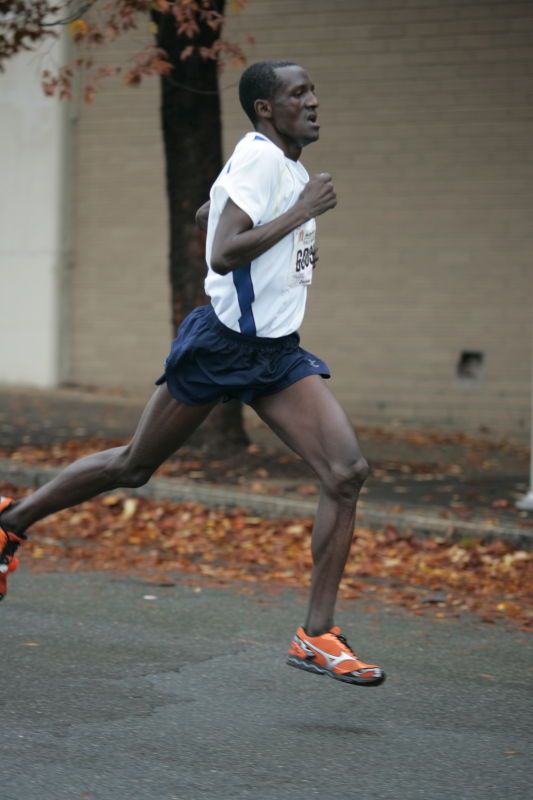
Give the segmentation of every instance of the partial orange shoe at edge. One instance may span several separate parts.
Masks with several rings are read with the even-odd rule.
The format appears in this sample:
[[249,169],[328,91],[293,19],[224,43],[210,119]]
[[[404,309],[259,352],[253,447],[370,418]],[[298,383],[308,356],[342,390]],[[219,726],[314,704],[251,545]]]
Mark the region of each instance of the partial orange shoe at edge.
[[[15,571],[18,566],[19,561],[15,553],[24,538],[13,533],[6,531],[0,526],[0,601],[4,598],[7,592],[7,577],[9,573]],[[8,507],[13,502],[13,498],[4,497],[0,497],[0,513]]]
[[377,686],[385,681],[385,673],[379,666],[363,662],[354,653],[338,627],[333,627],[327,632],[318,636],[311,637],[307,635],[303,628],[299,627],[289,647],[287,664],[317,674],[326,674],[337,680],[362,686]]

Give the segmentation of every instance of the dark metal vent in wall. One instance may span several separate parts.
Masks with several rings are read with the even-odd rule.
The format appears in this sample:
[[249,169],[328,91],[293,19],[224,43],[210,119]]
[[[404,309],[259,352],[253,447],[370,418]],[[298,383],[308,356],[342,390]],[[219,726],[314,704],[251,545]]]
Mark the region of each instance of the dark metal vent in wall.
[[465,381],[474,381],[479,379],[482,372],[484,360],[484,353],[480,351],[461,351],[456,368],[456,373],[459,379]]

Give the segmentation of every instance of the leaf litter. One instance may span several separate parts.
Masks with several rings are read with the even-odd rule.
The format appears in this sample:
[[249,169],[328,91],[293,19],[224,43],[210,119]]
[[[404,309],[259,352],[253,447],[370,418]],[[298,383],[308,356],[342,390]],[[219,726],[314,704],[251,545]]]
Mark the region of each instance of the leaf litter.
[[[35,525],[22,553],[25,565],[34,570],[93,570],[142,575],[146,580],[169,586],[168,574],[177,572],[205,578],[224,586],[276,583],[292,587],[308,587],[311,567],[310,540],[313,519],[262,519],[243,510],[217,511],[196,503],[177,503],[133,497],[118,491],[61,512]],[[389,525],[378,531],[358,527],[340,587],[341,599],[365,598],[408,609],[418,615],[429,615],[439,622],[471,611],[488,623],[506,619],[524,631],[533,628],[533,555],[501,541],[485,543],[472,539],[457,542],[442,538],[418,537]],[[1,494],[21,493],[7,484],[0,484]]]
[[[441,516],[452,519],[467,520],[477,515],[488,525],[495,525],[502,520],[524,529],[533,528],[533,516],[515,508],[515,502],[528,488],[519,481],[527,474],[529,459],[527,448],[512,442],[491,442],[459,433],[448,434],[413,431],[388,431],[380,429],[359,428],[360,438],[372,443],[371,477],[362,490],[363,499],[370,498],[390,507],[433,506]],[[292,453],[251,443],[247,449],[229,449],[215,456],[198,447],[186,445],[156,471],[156,477],[174,478],[194,483],[235,486],[241,490],[265,495],[315,499],[319,492],[318,482],[311,469]],[[17,441],[16,446],[0,446],[0,458],[27,465],[63,466],[87,454],[124,444],[126,439],[85,436],[81,439],[73,438],[40,445]],[[505,462],[504,471],[500,472],[502,458]]]

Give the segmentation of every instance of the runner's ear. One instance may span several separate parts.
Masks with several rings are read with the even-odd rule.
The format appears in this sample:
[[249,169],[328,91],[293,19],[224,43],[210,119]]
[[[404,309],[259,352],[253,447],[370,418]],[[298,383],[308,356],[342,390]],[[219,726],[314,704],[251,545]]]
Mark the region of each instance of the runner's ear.
[[272,119],[272,108],[271,104],[269,100],[257,99],[254,104],[255,112],[258,119]]

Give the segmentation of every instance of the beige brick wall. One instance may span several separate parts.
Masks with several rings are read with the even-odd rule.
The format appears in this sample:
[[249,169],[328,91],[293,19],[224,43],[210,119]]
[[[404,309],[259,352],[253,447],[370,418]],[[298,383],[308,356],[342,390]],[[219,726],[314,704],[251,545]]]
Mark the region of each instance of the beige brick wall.
[[[249,59],[289,58],[307,66],[318,88],[322,128],[321,141],[304,152],[303,162],[311,172],[331,171],[339,196],[339,207],[319,220],[320,262],[303,331],[304,344],[328,360],[334,372],[333,389],[355,420],[364,423],[396,423],[520,433],[528,428],[531,363],[533,154],[532,145],[533,4],[477,0],[333,0],[253,0],[246,12],[231,20],[226,33],[230,38],[249,31],[257,38]],[[98,99],[97,107],[83,111],[79,127],[77,245],[73,282],[73,381],[136,388],[156,373],[168,331],[165,262],[166,240],[161,155],[157,126],[157,86],[148,84],[138,92],[118,89]],[[237,72],[229,70],[222,77],[226,150],[228,154],[247,125],[236,99]],[[479,381],[459,381],[456,366],[461,351],[483,351],[485,364]]]
[[[71,275],[71,329],[68,380],[76,384],[145,391],[149,382],[160,375],[170,336],[170,305],[167,271],[167,218],[162,147],[159,125],[159,101],[157,80],[149,80],[137,88],[126,88],[119,81],[109,82],[91,106],[80,105],[75,137],[74,190],[74,254]],[[148,41],[147,29],[118,42],[109,58],[112,63],[124,63]]]

